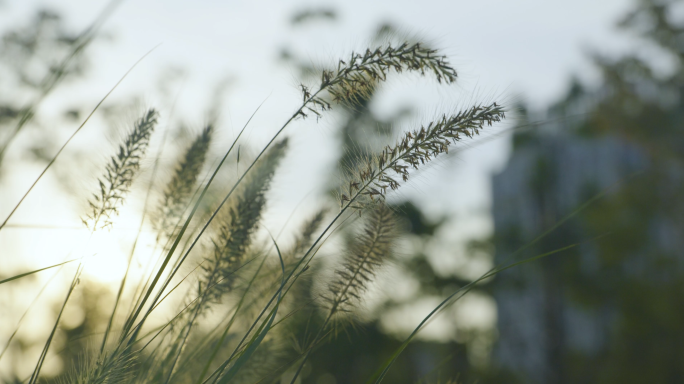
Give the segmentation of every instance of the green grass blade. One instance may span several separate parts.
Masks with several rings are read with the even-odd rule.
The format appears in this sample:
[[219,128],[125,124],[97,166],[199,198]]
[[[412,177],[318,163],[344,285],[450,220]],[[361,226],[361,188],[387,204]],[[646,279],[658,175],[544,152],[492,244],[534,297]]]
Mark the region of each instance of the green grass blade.
[[505,270],[543,258],[575,247],[579,244],[573,244],[568,246],[528,258],[505,266],[500,268],[495,268],[484,274],[472,282],[460,288],[446,298],[425,317],[410,335],[394,353],[390,358],[371,378],[367,383],[373,382],[379,384],[384,378],[389,369],[398,357],[428,321],[445,306],[452,301],[453,298],[460,293],[462,293],[461,297],[472,289],[476,284]]
[[[281,127],[273,136],[252,162],[249,166],[236,182],[224,198],[202,229],[178,263],[177,267],[169,276],[163,286],[159,291],[155,300],[161,295],[173,276],[178,270],[183,262],[187,257],[217,214],[222,207],[249,172],[263,155],[290,123],[298,117],[310,101],[314,99],[323,88],[309,97],[298,109]],[[133,316],[133,320],[138,316],[153,287],[157,282],[162,272],[169,260],[189,223],[207,189],[205,188],[192,211],[165,260],[159,272],[156,276],[141,305]],[[231,151],[256,112],[256,110],[231,146],[228,152],[215,171],[207,186],[210,184],[223,162]],[[148,310],[141,321],[142,323],[146,319],[150,312]],[[132,328],[132,324],[126,324],[125,328]],[[129,344],[135,339],[135,335],[132,335]]]
[[59,270],[53,274],[43,286],[31,303],[20,318],[15,329],[8,339],[3,349],[0,353],[0,361],[4,355],[9,348],[9,346],[19,330],[24,319],[30,310],[48,286],[57,275],[59,272]]
[[[75,288],[78,283],[78,279],[74,279],[70,287],[66,297],[58,315],[54,325],[42,351],[35,368],[29,380],[29,384],[34,384],[38,382],[38,378],[49,349],[62,315],[63,311],[67,304],[69,299]],[[76,276],[81,272],[78,270]],[[79,270],[81,267],[79,265]]]
[[23,277],[31,275],[42,271],[61,266],[74,261],[78,260],[80,259],[73,259],[61,263],[46,267],[28,272],[27,272],[7,278],[3,280],[0,280],[0,284],[6,283],[15,280],[19,279]]
[[285,269],[282,255],[275,240],[271,237],[277,251],[281,265],[282,273],[282,280],[278,295],[278,299],[273,309],[272,314],[265,325],[260,331],[256,333],[251,342],[249,343],[244,351],[234,364],[223,377],[219,380],[218,384],[227,384],[237,373],[242,366],[248,361],[250,357],[258,347],[270,329],[273,322],[277,314],[278,309],[282,296],[281,294],[286,281],[285,278]]
[[[135,312],[128,320],[124,327],[124,331],[122,334],[122,338],[128,337],[131,330],[136,319],[139,315],[154,289],[177,247],[208,190],[223,164],[252,119],[261,107],[261,104],[250,117],[216,168],[205,186],[176,238],[143,298]],[[137,328],[136,333],[132,334],[128,342],[129,346],[133,343],[136,335],[142,327],[142,324],[148,316],[155,303],[153,301],[151,309],[146,312]],[[173,276],[173,272],[159,291],[154,300],[156,303]],[[198,236],[201,236],[211,220],[210,219]],[[183,260],[189,253],[193,247],[191,246],[185,254]],[[175,271],[177,271],[181,264],[180,262]]]
[[[409,337],[397,350],[390,358],[366,383],[374,382],[376,384],[380,383],[393,363],[427,321],[440,309],[445,305],[457,294],[465,290],[470,290],[475,284],[504,270],[529,262],[575,247],[577,244],[569,246],[513,263],[501,268],[494,268],[476,280],[456,291],[436,307],[418,326]],[[635,172],[630,175],[599,192],[575,209],[529,243],[517,250],[507,257],[508,260],[529,248],[583,210],[607,194],[609,191],[641,174],[643,172]]]
[[226,326],[218,342],[212,351],[212,353],[206,363],[196,383],[197,384],[201,384],[218,352],[234,322],[236,320],[238,313],[241,308],[250,289],[260,272],[263,266],[266,259],[265,255],[261,263],[257,269],[245,290],[240,300],[236,306],[235,311],[229,322]]

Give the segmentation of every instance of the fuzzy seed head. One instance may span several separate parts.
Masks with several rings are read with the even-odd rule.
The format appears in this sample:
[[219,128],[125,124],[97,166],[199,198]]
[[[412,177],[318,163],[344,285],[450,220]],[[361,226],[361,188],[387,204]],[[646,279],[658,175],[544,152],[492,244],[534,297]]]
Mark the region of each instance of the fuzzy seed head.
[[152,134],[157,123],[158,113],[153,109],[149,109],[135,124],[132,130],[124,141],[119,147],[119,151],[106,166],[104,176],[98,180],[99,184],[99,192],[93,194],[93,198],[89,200],[90,212],[82,220],[85,225],[92,230],[101,227],[111,226],[110,216],[118,214],[118,209],[127,194],[140,167],[140,162],[146,151]]

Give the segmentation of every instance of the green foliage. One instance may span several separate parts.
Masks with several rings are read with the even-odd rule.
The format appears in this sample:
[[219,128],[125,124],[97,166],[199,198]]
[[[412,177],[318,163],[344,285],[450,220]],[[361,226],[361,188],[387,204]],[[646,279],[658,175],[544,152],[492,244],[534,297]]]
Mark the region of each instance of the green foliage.
[[[594,90],[573,82],[566,97],[550,108],[549,115],[565,124],[562,138],[576,143],[610,139],[629,149],[631,164],[620,163],[621,181],[551,236],[536,244],[535,250],[543,251],[574,242],[585,243],[572,255],[539,263],[533,277],[544,280],[544,294],[560,306],[579,309],[590,318],[608,324],[600,332],[601,340],[592,340],[594,347],[591,351],[574,349],[566,338],[562,316],[550,315],[544,321],[544,336],[554,341],[555,357],[544,367],[558,377],[558,382],[609,383],[678,382],[682,376],[683,350],[676,345],[684,338],[684,309],[682,305],[681,288],[683,283],[681,230],[684,226],[683,182],[684,162],[682,157],[684,116],[681,100],[684,71],[681,39],[683,35],[678,12],[680,3],[640,0],[619,25],[649,42],[673,59],[671,70],[658,72],[642,55],[632,54],[616,59],[595,54],[593,58],[603,77],[602,83]],[[541,151],[537,173],[529,182],[536,195],[534,199],[547,209],[543,219],[546,226],[565,213],[552,202],[557,196],[574,191],[557,190],[565,176],[562,167],[551,168],[547,162],[552,155]],[[514,249],[528,241],[521,226],[497,233],[499,249]],[[544,133],[526,133],[515,136],[516,150],[542,148]],[[497,283],[506,281],[506,289],[524,289],[531,274],[502,277]],[[586,106],[579,118],[571,107],[578,101]],[[596,185],[586,185],[590,196],[598,191]]]

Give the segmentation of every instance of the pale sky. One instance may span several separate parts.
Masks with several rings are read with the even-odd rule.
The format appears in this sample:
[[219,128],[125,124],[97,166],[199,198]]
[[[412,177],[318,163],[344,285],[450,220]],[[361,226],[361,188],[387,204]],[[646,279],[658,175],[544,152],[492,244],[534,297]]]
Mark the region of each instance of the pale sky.
[[[474,100],[493,99],[508,103],[526,100],[534,107],[543,107],[561,96],[567,87],[569,77],[574,74],[591,83],[597,75],[584,54],[588,48],[611,55],[624,51],[630,46],[629,36],[615,31],[614,24],[631,6],[631,0],[589,0],[567,1],[529,0],[429,1],[214,1],[141,0],[123,2],[103,27],[115,38],[110,42],[102,42],[91,48],[92,67],[87,80],[57,94],[52,98],[74,104],[94,104],[136,60],[152,48],[161,44],[132,74],[112,96],[113,100],[124,100],[132,94],[141,95],[146,103],[153,105],[159,101],[154,89],[163,71],[170,67],[182,68],[187,74],[182,86],[171,91],[179,94],[176,115],[189,117],[191,122],[201,125],[215,84],[222,79],[233,78],[223,112],[231,129],[237,129],[264,99],[266,113],[256,117],[265,127],[253,135],[264,138],[298,103],[296,71],[283,66],[276,58],[280,49],[287,46],[314,63],[330,63],[354,50],[364,49],[379,23],[389,22],[411,33],[422,37],[448,54],[460,74],[460,80],[455,87],[420,86],[418,82],[395,77],[396,84],[378,100],[377,114],[387,114],[406,105],[418,105],[418,111],[430,113]],[[107,1],[81,0],[36,1],[9,0],[0,7],[0,26],[11,26],[23,22],[37,6],[48,6],[59,10],[77,31],[89,24],[105,5]],[[481,173],[500,168],[507,155],[505,141],[477,149],[478,155],[467,155],[464,162]],[[293,28],[289,22],[291,15],[301,9],[323,7],[337,11],[338,19],[331,23],[315,23]],[[323,122],[324,129],[330,127],[332,122]],[[488,194],[480,189],[475,195]]]
[[[526,0],[430,1],[215,1],[141,0],[122,2],[103,28],[115,38],[110,42],[102,42],[91,48],[92,67],[87,80],[57,93],[51,100],[93,105],[135,61],[152,48],[161,44],[131,75],[112,96],[112,100],[126,100],[132,94],[142,96],[144,102],[151,105],[164,104],[155,90],[163,71],[171,67],[182,68],[187,74],[179,88],[170,91],[178,97],[176,116],[187,116],[190,123],[201,125],[215,85],[221,79],[233,79],[222,111],[228,130],[237,130],[264,99],[264,112],[255,117],[260,129],[254,133],[254,140],[264,140],[298,103],[296,72],[276,60],[280,49],[287,46],[314,63],[330,63],[354,50],[364,49],[379,23],[390,22],[408,32],[422,37],[448,54],[461,76],[455,87],[421,86],[418,81],[395,77],[377,103],[378,115],[389,114],[405,105],[412,105],[428,115],[476,100],[493,99],[506,103],[527,101],[539,109],[560,97],[567,87],[569,77],[574,74],[590,83],[596,81],[597,75],[585,54],[588,48],[606,54],[617,54],[631,47],[629,36],[615,30],[614,23],[631,7],[631,0],[588,0],[568,1]],[[436,189],[456,190],[470,205],[489,205],[487,174],[503,166],[508,153],[506,140],[499,140],[458,158],[461,166],[446,175],[440,173],[430,178],[458,181],[457,185],[441,185]],[[0,26],[15,25],[28,17],[38,5],[58,9],[77,31],[91,22],[107,2],[87,0],[29,1],[9,0],[0,9]],[[338,19],[331,23],[315,23],[293,28],[288,21],[294,12],[308,8],[328,8],[337,11]],[[330,117],[318,130],[329,135],[334,123]],[[449,196],[436,199],[434,210],[441,210]]]

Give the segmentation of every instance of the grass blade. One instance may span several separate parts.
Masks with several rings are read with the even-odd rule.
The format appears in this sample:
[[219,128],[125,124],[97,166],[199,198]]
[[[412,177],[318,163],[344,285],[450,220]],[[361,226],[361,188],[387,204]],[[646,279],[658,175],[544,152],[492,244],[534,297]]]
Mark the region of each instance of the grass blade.
[[[133,323],[139,315],[154,289],[182,238],[189,224],[200,205],[203,198],[206,194],[209,187],[218,173],[221,167],[229,155],[251,120],[261,107],[261,104],[254,112],[237,136],[209,179],[192,209],[169,251],[143,298],[140,304],[124,326],[124,330],[122,334],[122,338],[129,337],[129,331],[133,328]],[[137,330],[131,336],[128,342],[129,347],[133,343],[137,334],[142,327],[142,324],[150,313],[149,309],[138,325]],[[172,274],[158,293],[152,304],[152,308],[170,281]],[[208,222],[198,237],[201,235],[209,224]],[[192,248],[191,246],[184,256],[187,256]]]
[[283,274],[280,288],[278,294],[278,299],[272,311],[272,313],[264,327],[262,324],[262,329],[256,333],[251,342],[247,346],[245,350],[235,363],[219,381],[218,384],[227,384],[237,373],[242,366],[247,362],[249,358],[259,346],[270,329],[273,322],[277,314],[278,308],[282,297],[281,293],[286,282],[285,277],[285,269],[282,255],[275,240],[271,237],[277,251],[281,265],[282,273]]
[[[486,273],[476,280],[461,288],[448,297],[433,310],[416,328],[407,339],[381,368],[367,381],[368,384],[372,382],[379,384],[385,376],[391,365],[430,318],[443,307],[457,294],[465,290],[465,294],[476,284],[481,281],[509,268],[520,265],[570,249],[579,244],[574,244],[559,249],[516,262],[500,268],[496,267]],[[507,257],[509,259],[519,254],[533,245],[562,225],[570,219],[607,194],[610,190],[642,173],[643,172],[636,172],[617,182],[596,194],[571,212],[530,242]]]
[[[37,363],[36,367],[33,372],[29,380],[29,384],[33,384],[37,383],[40,372],[50,346],[64,310],[67,304],[70,297],[79,281],[75,278],[70,286],[70,287],[66,297],[58,315],[54,325],[43,349]],[[77,277],[80,271],[77,271]],[[79,270],[81,267],[79,265]]]
[[46,267],[28,272],[23,273],[3,280],[0,280],[0,284],[6,283],[15,280],[19,279],[23,277],[31,275],[42,271],[61,266],[74,261],[78,260],[80,259],[73,259],[61,263]]
[[[454,297],[460,293],[463,293],[456,300],[470,291],[476,284],[505,270],[543,258],[575,247],[580,244],[573,244],[568,246],[528,258],[505,266],[506,267],[496,268],[484,274],[472,282],[460,288],[446,298],[423,319],[410,335],[394,353],[386,363],[374,375],[367,383],[373,382],[379,384],[384,378],[389,369],[403,351],[414,338],[426,323],[438,312],[444,307],[451,302]],[[378,378],[374,381],[372,380]]]

